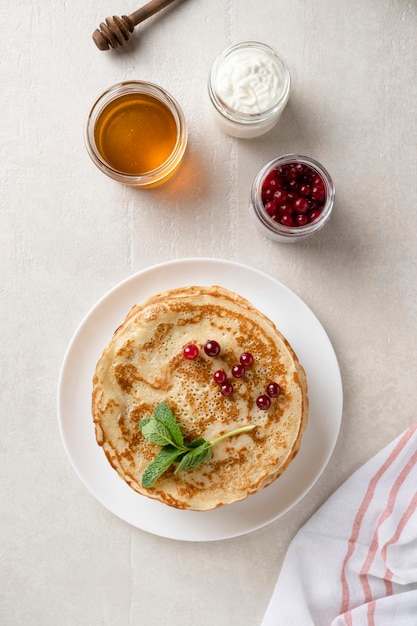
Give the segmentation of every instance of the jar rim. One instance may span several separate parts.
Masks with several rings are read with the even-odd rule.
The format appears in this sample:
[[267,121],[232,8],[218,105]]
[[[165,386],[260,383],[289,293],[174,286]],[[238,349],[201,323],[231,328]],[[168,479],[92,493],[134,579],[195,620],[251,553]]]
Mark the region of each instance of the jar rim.
[[[320,163],[313,158],[306,156],[293,153],[290,153],[271,160],[260,169],[253,182],[251,190],[251,203],[255,215],[264,228],[268,230],[271,235],[278,235],[284,239],[290,240],[303,239],[323,228],[329,219],[334,205],[335,189],[333,181],[327,169]],[[292,162],[302,163],[309,166],[321,176],[325,184],[326,192],[326,201],[319,218],[304,226],[286,226],[274,220],[266,213],[261,196],[262,185],[269,172],[277,167]]]
[[[247,40],[231,45],[218,55],[214,60],[209,70],[208,89],[210,99],[213,105],[219,113],[229,120],[245,125],[252,125],[272,118],[283,109],[288,100],[291,86],[291,79],[289,70],[285,61],[278,51],[267,44],[252,40]],[[267,56],[273,60],[283,81],[282,88],[279,93],[276,101],[273,105],[262,111],[257,113],[244,113],[229,105],[219,96],[216,84],[217,74],[224,61],[237,51],[246,48],[252,48],[263,51]]]
[[[186,148],[188,137],[188,130],[183,111],[174,97],[163,88],[152,82],[136,80],[130,80],[117,83],[102,92],[94,102],[86,119],[84,129],[84,139],[88,154],[97,167],[107,175],[115,180],[135,186],[144,186],[156,183],[173,172],[181,160]],[[94,134],[96,122],[103,111],[110,103],[119,98],[131,94],[145,94],[151,96],[166,106],[174,117],[177,133],[175,145],[169,157],[157,167],[140,175],[126,173],[111,166],[103,157],[97,147]]]

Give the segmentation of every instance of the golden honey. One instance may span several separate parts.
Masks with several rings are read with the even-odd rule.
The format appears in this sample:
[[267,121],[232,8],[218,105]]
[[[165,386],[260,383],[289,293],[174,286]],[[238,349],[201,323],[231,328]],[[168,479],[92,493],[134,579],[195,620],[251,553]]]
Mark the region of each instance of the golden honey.
[[95,165],[108,176],[118,181],[134,186],[153,185],[163,179],[167,179],[176,169],[181,161],[187,145],[187,128],[183,114],[178,104],[168,92],[154,84],[141,81],[131,81],[115,85],[102,94],[94,104],[86,121],[85,136],[87,150]]
[[148,94],[135,93],[121,96],[106,106],[97,120],[94,133],[97,149],[109,166],[121,172],[138,176],[143,175],[161,166],[169,157],[173,151],[177,140],[177,126],[173,115],[167,106],[159,100]]

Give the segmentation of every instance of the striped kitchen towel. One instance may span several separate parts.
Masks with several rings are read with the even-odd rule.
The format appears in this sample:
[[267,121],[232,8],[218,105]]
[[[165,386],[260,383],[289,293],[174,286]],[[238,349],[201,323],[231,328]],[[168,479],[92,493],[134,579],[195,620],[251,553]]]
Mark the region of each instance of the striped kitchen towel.
[[274,592],[262,622],[263,626],[417,626],[417,424],[407,430],[352,475],[328,500],[296,534],[288,549]]

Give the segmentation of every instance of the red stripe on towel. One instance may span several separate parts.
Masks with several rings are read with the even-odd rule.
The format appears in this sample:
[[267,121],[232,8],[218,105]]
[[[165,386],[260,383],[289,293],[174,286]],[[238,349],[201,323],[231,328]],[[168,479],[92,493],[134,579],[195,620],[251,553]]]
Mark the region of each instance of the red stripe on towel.
[[349,609],[349,601],[350,597],[346,571],[347,564],[355,549],[355,546],[358,539],[363,520],[373,498],[378,482],[406,445],[417,429],[416,424],[405,432],[391,453],[378,470],[369,482],[367,490],[354,520],[351,535],[348,541],[348,549],[342,565],[341,578],[342,590],[341,615],[345,614],[345,620],[348,626],[352,626],[352,619],[350,613],[347,613]]
[[380,516],[377,523],[367,556],[360,572],[360,577],[365,596],[365,602],[369,602],[372,598],[372,594],[368,580],[368,575],[369,571],[378,549],[378,533],[381,526],[386,519],[392,514],[398,493],[406,478],[417,462],[417,450],[405,465],[395,481],[390,491],[386,507]]
[[[399,522],[398,526],[394,534],[390,540],[383,546],[381,553],[383,557],[386,563],[386,556],[388,547],[398,542],[399,539],[405,527],[417,508],[417,493],[416,493],[410,503]],[[385,574],[385,580],[391,581],[393,577],[392,571],[387,567]]]
[[[380,528],[383,523],[393,512],[399,490],[403,484],[410,472],[417,463],[417,450],[411,457],[398,476],[391,489],[385,509],[379,517],[371,543],[368,554],[359,574],[365,597],[365,602],[368,603],[368,618],[369,624],[373,624],[373,619],[375,608],[374,602],[371,603],[372,595],[371,589],[369,584],[368,575],[373,561],[377,552],[378,546],[378,533]],[[384,577],[385,583],[386,595],[392,595],[393,591],[391,581],[392,577]],[[389,543],[395,543],[398,539],[403,529],[406,522],[401,526],[401,520],[396,532]],[[381,555],[386,563],[386,555],[387,543],[381,551]]]

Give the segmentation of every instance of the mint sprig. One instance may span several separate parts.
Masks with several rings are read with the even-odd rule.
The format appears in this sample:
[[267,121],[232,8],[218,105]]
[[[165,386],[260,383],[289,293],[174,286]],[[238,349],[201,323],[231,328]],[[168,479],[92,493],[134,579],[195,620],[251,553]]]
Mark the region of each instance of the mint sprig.
[[174,473],[176,474],[181,471],[195,468],[210,460],[212,456],[211,447],[226,438],[253,430],[255,425],[245,426],[228,432],[213,440],[206,440],[201,437],[186,444],[179,425],[168,403],[162,402],[155,407],[153,417],[144,418],[139,425],[141,433],[148,441],[162,447],[157,456],[146,468],[142,477],[142,487],[151,488],[156,481],[173,463],[177,463]]

